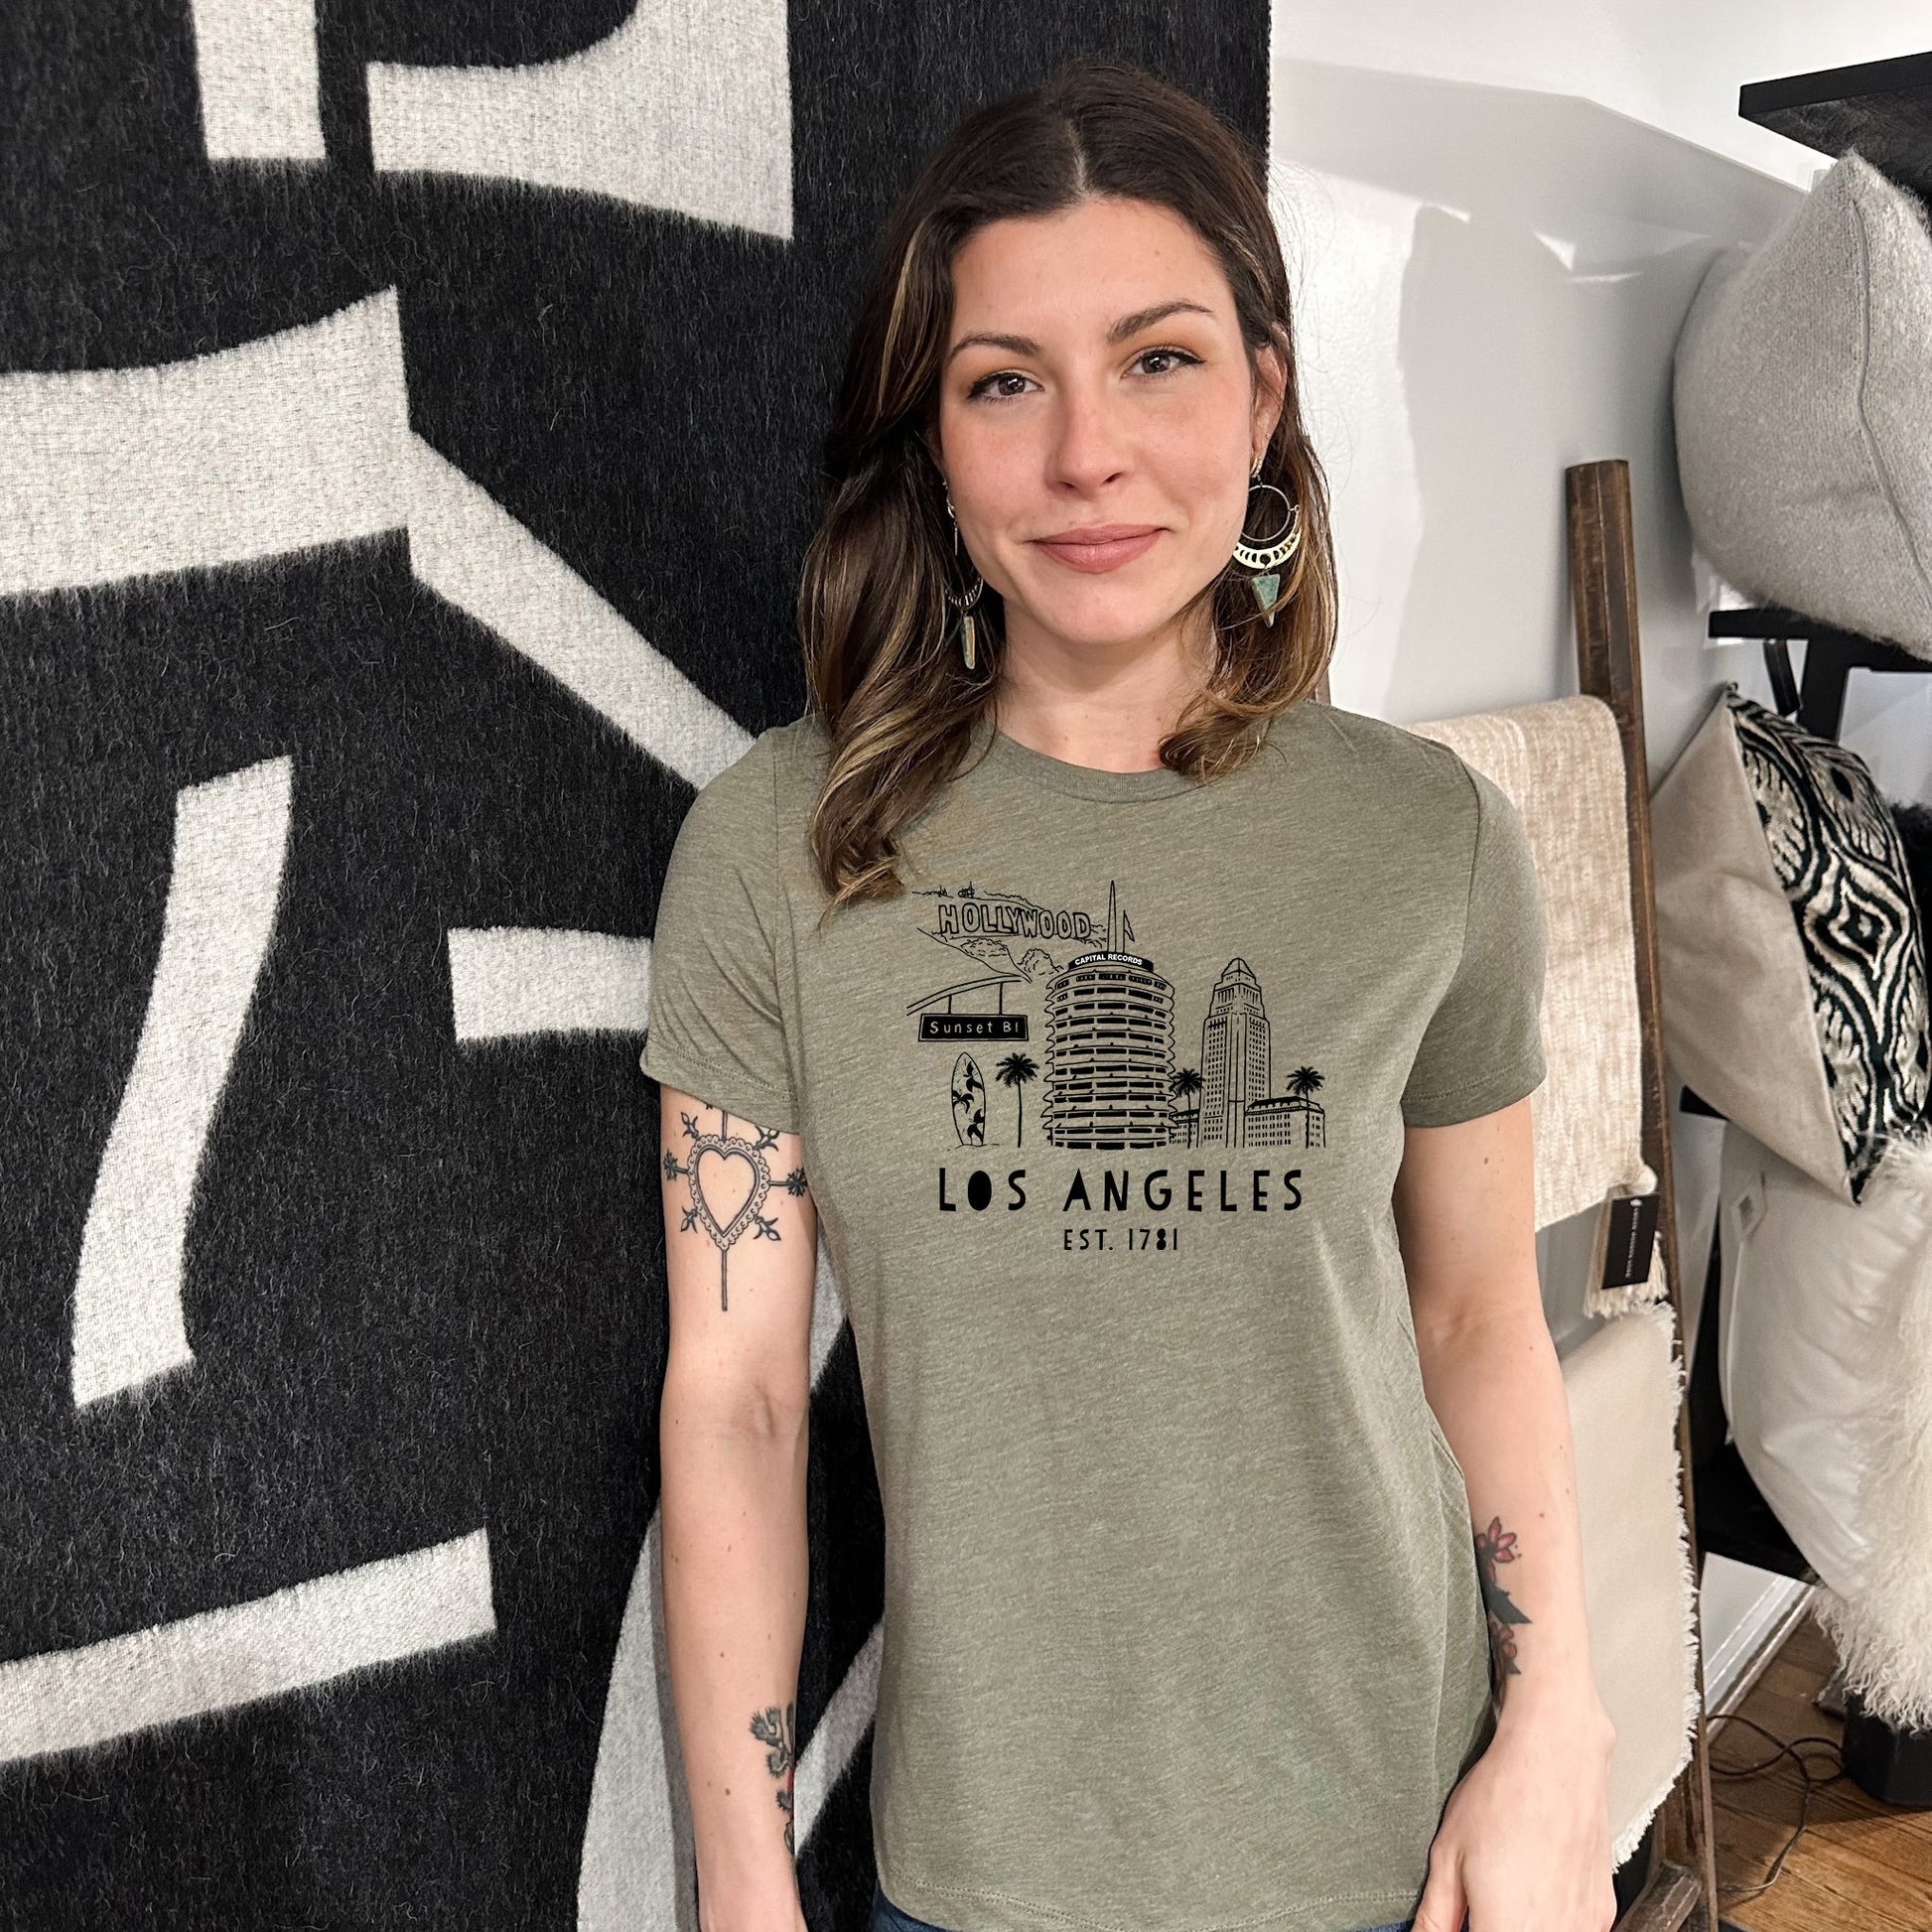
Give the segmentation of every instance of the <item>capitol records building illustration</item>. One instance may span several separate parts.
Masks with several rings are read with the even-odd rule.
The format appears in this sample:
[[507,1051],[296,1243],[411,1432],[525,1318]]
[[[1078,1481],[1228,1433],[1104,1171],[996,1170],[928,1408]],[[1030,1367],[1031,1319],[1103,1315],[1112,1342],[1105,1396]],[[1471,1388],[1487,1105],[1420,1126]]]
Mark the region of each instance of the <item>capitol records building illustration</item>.
[[1271,1031],[1259,982],[1243,958],[1231,959],[1213,989],[1202,1025],[1197,1108],[1177,1108],[1174,1056],[1175,998],[1173,985],[1148,957],[1122,947],[1132,933],[1110,888],[1106,945],[1075,955],[1046,984],[1044,1013],[1046,1083],[1041,1122],[1049,1144],[1071,1150],[1133,1150],[1178,1145],[1301,1149],[1326,1146],[1324,1111],[1312,1096],[1322,1077],[1311,1068],[1298,1068],[1283,1095],[1272,1094]]
[[[1045,999],[1047,1095],[1042,1116],[1048,1142],[1067,1149],[1133,1149],[1166,1147],[1175,1139],[1173,1102],[1174,997],[1173,985],[1143,956],[1110,945],[1105,949],[1078,954],[1048,982]],[[1114,938],[1115,918],[1110,891],[1109,939]]]

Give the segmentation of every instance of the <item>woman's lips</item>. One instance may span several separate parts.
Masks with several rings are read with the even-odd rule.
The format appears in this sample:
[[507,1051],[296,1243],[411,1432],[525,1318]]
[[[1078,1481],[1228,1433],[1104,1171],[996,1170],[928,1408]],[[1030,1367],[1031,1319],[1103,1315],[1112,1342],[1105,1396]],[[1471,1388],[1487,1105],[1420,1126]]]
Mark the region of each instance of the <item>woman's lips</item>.
[[1064,540],[1036,540],[1037,546],[1046,554],[1073,569],[1090,573],[1100,573],[1115,569],[1139,557],[1147,551],[1163,532],[1159,527],[1136,534],[1092,542]]

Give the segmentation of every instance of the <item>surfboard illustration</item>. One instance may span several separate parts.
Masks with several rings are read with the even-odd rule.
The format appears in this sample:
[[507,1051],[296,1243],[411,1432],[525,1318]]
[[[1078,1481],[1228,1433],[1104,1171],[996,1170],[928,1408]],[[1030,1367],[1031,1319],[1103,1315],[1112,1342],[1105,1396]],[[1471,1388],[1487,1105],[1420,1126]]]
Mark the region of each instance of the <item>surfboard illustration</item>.
[[985,1142],[986,1116],[986,1086],[976,1061],[970,1052],[962,1051],[958,1056],[952,1073],[951,1094],[953,1121],[961,1145],[982,1146]]

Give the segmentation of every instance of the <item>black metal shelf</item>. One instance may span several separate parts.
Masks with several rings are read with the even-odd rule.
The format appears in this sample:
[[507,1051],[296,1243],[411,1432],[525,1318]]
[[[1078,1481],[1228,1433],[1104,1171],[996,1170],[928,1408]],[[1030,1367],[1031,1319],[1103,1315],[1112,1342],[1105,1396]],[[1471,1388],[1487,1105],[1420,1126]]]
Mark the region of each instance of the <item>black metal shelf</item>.
[[1764,80],[1742,86],[1739,95],[1739,115],[1835,159],[1851,147],[1890,178],[1924,198],[1932,189],[1932,52]]
[[[1932,673],[1932,659],[1887,641],[1848,631],[1777,606],[1719,610],[1710,615],[1708,634],[1715,638],[1754,638],[1763,640],[1765,660],[1778,710],[1818,736],[1837,741],[1842,730],[1846,691],[1850,670],[1864,669],[1885,673]],[[1802,683],[1795,677],[1788,648],[1793,640],[1807,643]]]

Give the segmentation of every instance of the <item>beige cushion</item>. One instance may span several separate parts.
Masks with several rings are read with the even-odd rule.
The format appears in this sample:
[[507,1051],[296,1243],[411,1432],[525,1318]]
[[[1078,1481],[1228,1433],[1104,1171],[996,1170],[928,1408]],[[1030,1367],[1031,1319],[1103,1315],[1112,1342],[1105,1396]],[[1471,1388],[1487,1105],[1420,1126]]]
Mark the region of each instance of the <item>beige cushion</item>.
[[1673,1312],[1665,1306],[1644,1308],[1593,1332],[1563,1359],[1577,1468],[1577,1492],[1592,1668],[1599,1694],[1617,1733],[1608,1786],[1613,1861],[1629,1857],[1690,1756],[1700,1701],[1697,1671],[1697,1583],[1681,1496],[1676,1425],[1682,1382],[1672,1351]]
[[[1409,727],[1447,746],[1499,786],[1516,807],[1531,848],[1544,900],[1547,954],[1541,1036],[1550,1073],[1531,1101],[1536,1143],[1536,1219],[1540,1228],[1601,1204],[1611,1195],[1651,1193],[1658,1178],[1642,1158],[1641,1029],[1636,987],[1622,746],[1613,712],[1597,697],[1581,695]],[[1667,1294],[1661,1241],[1656,1243],[1649,1283],[1605,1295],[1592,1280],[1586,1304],[1591,1313],[1616,1312]]]
[[1674,390],[1678,472],[1697,544],[1726,580],[1744,593],[1932,656],[1932,235],[1917,200],[1852,153],[1845,156],[1761,246],[1733,246],[1714,260],[1689,311],[1675,353]]

